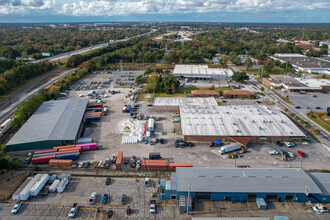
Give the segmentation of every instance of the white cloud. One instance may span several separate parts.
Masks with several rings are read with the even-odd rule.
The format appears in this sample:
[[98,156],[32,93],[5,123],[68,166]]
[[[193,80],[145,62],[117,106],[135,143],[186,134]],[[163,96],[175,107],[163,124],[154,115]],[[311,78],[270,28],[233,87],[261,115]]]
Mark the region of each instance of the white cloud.
[[46,11],[52,14],[57,14],[79,16],[100,16],[107,17],[119,15],[144,14],[164,14],[187,13],[237,12],[249,12],[253,13],[270,12],[305,11],[321,10],[330,11],[330,0],[299,0],[299,2],[296,0],[56,0],[0,0],[0,14],[30,14],[36,12]]

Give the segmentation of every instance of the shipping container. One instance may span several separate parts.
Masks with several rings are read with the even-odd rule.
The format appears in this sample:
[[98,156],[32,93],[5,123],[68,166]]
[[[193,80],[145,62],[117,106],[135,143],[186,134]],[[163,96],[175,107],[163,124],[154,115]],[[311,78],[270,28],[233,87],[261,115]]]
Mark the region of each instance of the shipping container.
[[153,160],[161,159],[160,153],[156,152],[152,152],[154,153],[149,153],[149,159],[155,159]]
[[102,112],[87,112],[89,113],[85,113],[85,117],[91,117],[100,116],[101,117],[102,116]]
[[76,145],[76,147],[80,147],[82,151],[93,150],[97,149],[97,143],[84,143],[86,144],[82,144]]
[[49,161],[49,166],[52,167],[71,167],[72,165],[72,160],[68,159],[69,160],[57,159],[53,159]]
[[86,108],[86,111],[89,112],[102,112],[102,108]]
[[149,170],[168,170],[169,168],[168,164],[168,160],[142,160],[141,167],[142,169]]
[[47,174],[43,174],[40,179],[40,180],[35,183],[31,189],[30,194],[32,196],[37,196],[41,190],[45,185],[49,179],[49,175]]
[[63,146],[58,146],[52,148],[57,150],[60,149],[70,148],[74,148],[76,146],[74,145],[65,145]]
[[169,170],[172,171],[176,171],[176,168],[179,167],[193,167],[193,164],[191,163],[169,163]]
[[47,150],[43,150],[35,151],[34,154],[41,154],[45,153],[56,152],[56,150],[54,149],[49,149]]
[[70,154],[76,154],[76,153],[80,154],[80,149],[78,148],[76,149],[75,149],[64,151],[57,152],[56,156],[57,155]]
[[58,179],[56,179],[49,188],[49,191],[52,193],[56,191],[58,186],[60,182],[60,180]]
[[49,162],[49,160],[57,158],[56,157],[56,155],[50,155],[48,156],[38,157],[32,158],[32,161],[31,161],[33,165],[38,164],[45,164]]
[[40,154],[33,154],[32,158],[33,156],[33,158],[47,156],[54,155],[58,152],[54,151],[56,152],[52,152]]
[[91,138],[81,138],[77,140],[77,144],[79,144],[92,143],[93,141],[93,139]]
[[76,147],[69,148],[59,149],[58,152],[65,152],[75,150],[79,150],[80,154],[82,150],[81,147],[74,146]]
[[123,152],[121,151],[119,151],[117,156],[116,163],[116,167],[117,169],[121,169],[123,156]]
[[86,123],[93,122],[95,122],[100,121],[100,117],[85,117],[84,120]]
[[103,106],[104,105],[100,103],[98,104],[88,104],[87,108],[102,108]]
[[75,160],[79,159],[79,154],[75,154],[77,155],[57,155],[57,159],[66,159]]

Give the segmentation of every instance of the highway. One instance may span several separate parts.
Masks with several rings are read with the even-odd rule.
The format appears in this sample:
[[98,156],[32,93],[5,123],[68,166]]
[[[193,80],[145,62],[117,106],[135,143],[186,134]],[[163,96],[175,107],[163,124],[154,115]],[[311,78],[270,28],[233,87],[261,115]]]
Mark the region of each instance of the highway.
[[[299,112],[289,104],[283,101],[275,94],[270,90],[265,89],[264,92],[269,97],[275,101],[276,99],[278,104],[284,109],[284,108],[288,108],[289,110],[290,111],[294,113],[304,120],[309,122],[312,126],[318,128],[320,131],[320,135],[314,134],[326,148],[326,149],[330,151],[330,136],[328,132],[323,128],[309,119],[306,115],[302,114]],[[263,86],[253,78],[252,80],[250,77],[249,83],[253,84],[255,86],[259,89]]]
[[70,57],[70,56],[84,53],[97,49],[101,48],[106,47],[110,44],[127,41],[134,38],[138,38],[146,35],[151,34],[157,31],[158,30],[153,29],[152,31],[138,35],[130,37],[123,39],[117,40],[110,43],[104,43],[96,45],[89,47],[84,48],[77,50],[53,56],[50,57],[37,60],[31,61],[31,63],[36,63],[41,62],[46,60],[52,62],[53,62]]

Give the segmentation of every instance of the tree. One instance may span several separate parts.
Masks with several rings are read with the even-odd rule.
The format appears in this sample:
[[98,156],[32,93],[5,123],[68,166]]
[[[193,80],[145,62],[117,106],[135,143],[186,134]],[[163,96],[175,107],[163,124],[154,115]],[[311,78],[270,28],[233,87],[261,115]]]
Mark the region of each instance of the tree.
[[236,81],[237,82],[242,82],[246,80],[249,80],[249,76],[245,73],[247,72],[235,72],[232,77],[232,79]]
[[284,111],[287,112],[288,110],[288,108],[285,108]]
[[263,92],[265,89],[266,88],[262,87],[259,89]]
[[176,89],[180,84],[180,83],[176,77],[170,74],[169,74],[162,78],[159,86],[163,92],[167,93],[168,94],[175,93]]
[[312,131],[316,134],[320,134],[320,130],[318,129],[314,129],[314,131]]
[[147,82],[148,85],[146,87],[146,91],[149,92],[155,92],[158,86],[159,81],[159,77],[156,73],[152,73],[151,76],[148,77]]
[[252,61],[249,57],[245,60],[244,65],[245,67],[246,65],[246,70],[249,70],[253,65]]

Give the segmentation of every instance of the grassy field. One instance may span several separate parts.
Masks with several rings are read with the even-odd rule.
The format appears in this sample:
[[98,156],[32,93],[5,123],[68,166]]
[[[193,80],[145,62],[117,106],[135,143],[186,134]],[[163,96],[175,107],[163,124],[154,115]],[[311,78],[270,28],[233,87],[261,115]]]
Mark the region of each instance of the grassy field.
[[[319,125],[325,129],[329,132],[330,132],[330,117],[326,115],[328,114],[325,112],[312,112],[312,114],[307,113],[306,116]],[[329,120],[326,120],[327,119]]]

